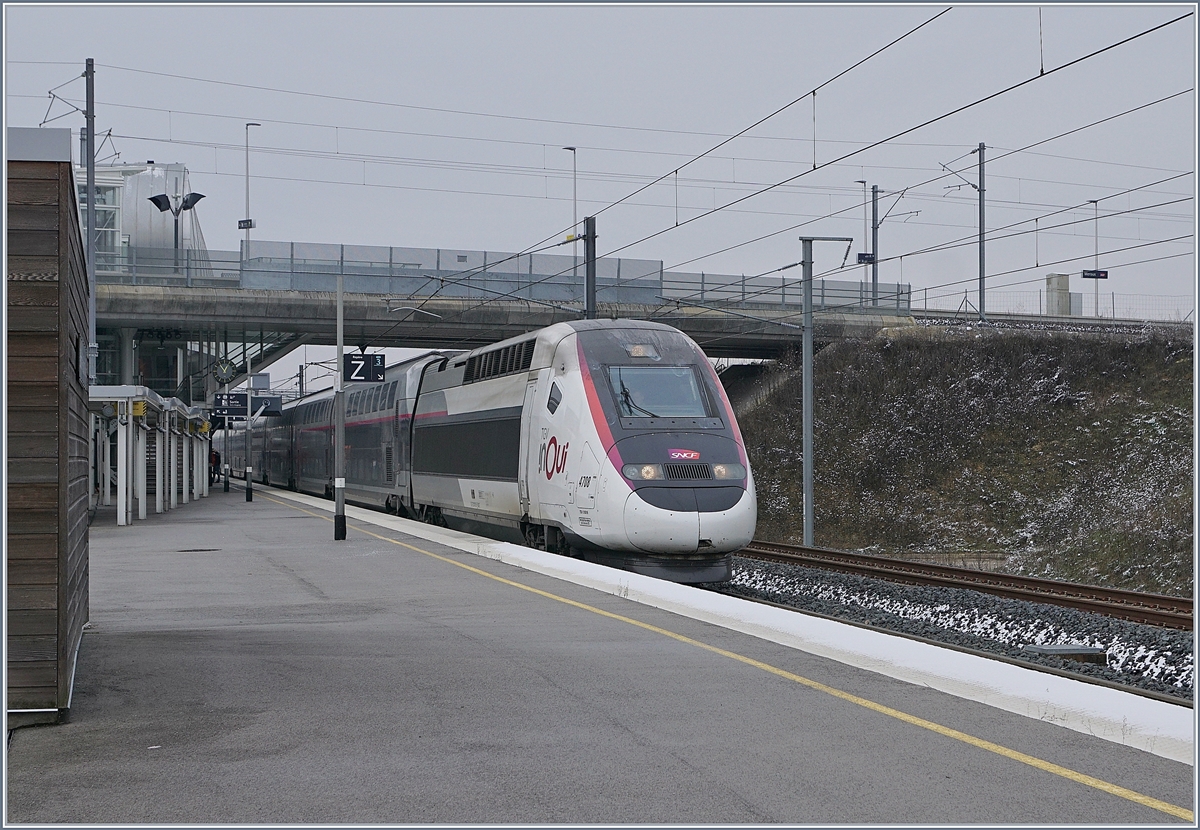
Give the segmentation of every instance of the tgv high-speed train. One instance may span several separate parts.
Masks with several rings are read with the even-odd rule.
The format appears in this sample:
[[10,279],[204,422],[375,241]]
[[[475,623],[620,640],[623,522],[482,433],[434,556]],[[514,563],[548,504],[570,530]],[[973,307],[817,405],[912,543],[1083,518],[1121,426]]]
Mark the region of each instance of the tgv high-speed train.
[[[435,352],[387,368],[383,383],[345,385],[346,500],[465,531],[596,561],[680,582],[724,581],[730,577],[730,554],[751,541],[756,523],[756,494],[744,443],[723,387],[701,349],[683,333],[662,324],[624,320],[590,320],[561,323],[470,352]],[[327,390],[287,405],[283,416],[253,430],[253,465],[245,463],[245,433],[230,431],[216,445],[235,472],[250,466],[261,481],[328,497],[333,495],[333,393]]]

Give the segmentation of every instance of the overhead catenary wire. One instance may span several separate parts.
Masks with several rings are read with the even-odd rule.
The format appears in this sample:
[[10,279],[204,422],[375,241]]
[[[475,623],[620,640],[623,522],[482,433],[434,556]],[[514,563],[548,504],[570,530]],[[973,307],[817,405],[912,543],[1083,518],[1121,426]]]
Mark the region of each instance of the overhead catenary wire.
[[[819,169],[847,159],[867,150],[909,134],[932,124],[1067,69],[1193,16],[1194,12],[1189,12],[1071,60],[1043,73],[1030,77],[901,131],[887,138],[846,154],[814,169]],[[677,225],[667,227],[610,251],[610,255],[640,244],[677,228],[731,207],[807,175],[814,171],[806,171],[750,194],[681,222]]]
[[[399,163],[414,164],[432,167],[441,166],[462,169],[483,169],[491,172],[510,173],[523,173],[535,176],[544,176],[553,171],[525,166],[486,164],[425,159],[414,159],[374,154],[345,154],[338,152],[304,150],[297,148],[265,148],[258,148],[258,152],[305,157],[338,158],[349,160],[367,160],[378,164]],[[992,160],[995,161],[1018,152],[1029,152],[1032,148],[1138,111],[1173,99],[1192,92],[1192,89],[1186,89],[1103,118],[1015,150],[1010,150]],[[186,145],[211,147],[215,149],[224,149],[241,150],[240,145],[182,140],[120,135],[118,137],[136,140],[175,143]],[[705,179],[701,180],[688,180],[695,186],[709,186],[720,183],[725,189],[736,189],[738,184],[746,185],[750,183],[731,183],[720,180]],[[656,180],[652,181],[622,199],[601,209],[601,212],[642,191],[665,178],[661,176]],[[605,174],[612,180],[644,177],[635,175]],[[872,169],[904,169],[899,167],[886,165],[881,167],[877,166]],[[687,164],[678,167],[668,175],[674,175],[678,180],[678,170]],[[1043,181],[1032,177],[1015,177],[1030,181]],[[971,153],[965,153],[947,164],[951,164]],[[911,185],[910,188],[920,187],[931,182],[925,182],[918,185]],[[827,191],[833,188],[813,188]],[[703,155],[691,159],[694,161],[702,157]],[[998,178],[1011,178],[1013,177],[994,176]],[[71,102],[59,99],[72,106]],[[825,166],[835,166],[835,162]],[[1078,186],[1088,186],[1082,183]]]
[[[795,230],[823,219],[828,219],[861,207],[861,205],[852,205],[838,211],[813,218],[783,230],[765,234],[755,239],[733,245],[721,250],[672,265],[670,271],[707,257],[726,252],[748,244]],[[973,235],[926,248],[909,251],[880,259],[880,263],[898,260],[951,247],[955,247],[959,244],[977,244]],[[1074,205],[1064,207],[1042,215],[1033,217],[993,229],[992,233],[1004,230],[1085,207],[1088,202],[1082,202]],[[1191,174],[1184,173],[1144,185],[1126,189],[1100,197],[1100,201],[1115,198],[1152,187]],[[1068,224],[1084,224],[1092,222],[1093,218],[1089,217]],[[1146,206],[1121,212],[1138,212],[1152,208],[1154,206]],[[1041,232],[1041,228],[1036,227],[1024,233]],[[768,292],[774,289],[768,289],[763,292],[753,292],[753,296]],[[756,276],[762,276],[775,272],[770,270]],[[1192,197],[1186,197],[1178,201],[1187,201]]]
[[[546,142],[538,142],[343,126],[263,119],[268,123],[323,127],[335,130],[347,130],[530,146],[539,148],[548,146]],[[404,157],[373,154],[280,148],[258,145],[255,152],[354,160],[365,159],[382,163],[394,160],[408,160]],[[224,142],[201,141],[147,136],[120,135],[117,137],[150,142],[166,143],[241,151],[243,145]],[[689,154],[669,151],[603,147],[592,145],[579,145],[583,149],[623,154],[690,157]],[[512,165],[484,164],[451,160],[419,160],[461,165],[465,169],[475,166],[509,167],[536,171],[539,176],[565,173],[565,169]],[[1171,169],[1057,155],[1051,157],[1096,164],[1175,172]],[[795,160],[740,156],[711,156],[715,159],[734,161],[740,160],[766,164],[796,164]],[[887,164],[866,165],[870,170],[920,170],[932,168]],[[685,181],[719,184],[727,187],[758,183],[708,179],[689,179]],[[1058,181],[1025,176],[1020,178],[1024,181],[1085,186],[1091,183]],[[593,177],[649,178],[647,175],[592,172]],[[890,146],[963,146],[950,144],[890,142]],[[168,110],[164,108],[131,107],[175,114],[197,114],[179,110]],[[835,186],[811,187],[822,192],[854,189]],[[838,141],[821,139],[822,142],[862,145],[864,141]],[[31,95],[9,95],[10,98],[44,98]],[[243,121],[243,116],[211,116]],[[121,107],[126,105],[97,102],[101,105]],[[993,178],[1017,178],[994,173]],[[75,102],[62,98],[63,102],[73,106]]]
[[[1049,218],[1073,210],[1081,209],[1093,201],[1104,201],[1148,189],[1185,176],[1192,175],[1191,173],[1182,173],[1142,185],[1130,188],[1103,196],[1096,200],[1091,200],[1062,208],[1043,214],[993,229],[992,234],[1035,221],[1035,227],[1022,233],[1040,233],[1047,229],[1038,227],[1039,220]],[[909,251],[880,259],[880,263],[898,260],[902,260],[906,257],[910,257],[969,244],[976,244],[975,236],[971,235],[925,248]],[[793,231],[805,225],[855,209],[862,205],[853,205],[836,212],[812,219],[784,230],[764,235],[750,242],[759,241],[786,232]],[[740,243],[717,252],[672,265],[672,270],[703,258],[734,249],[748,243]],[[1152,209],[1158,206],[1150,205],[1118,212],[1106,214],[1106,216],[1112,216],[1127,213],[1139,212]],[[1064,224],[1070,225],[1085,224],[1094,221],[1091,217]],[[749,277],[751,279],[767,275],[781,269],[774,269]],[[774,289],[765,289],[746,296],[758,296],[763,293],[770,293]],[[1188,196],[1176,201],[1190,201],[1192,197]],[[1005,155],[1009,155],[1019,151],[1013,151]],[[1021,234],[1012,234],[1005,238]]]
[[[963,241],[954,245],[949,244],[916,252],[901,254],[879,259],[881,263],[929,253],[933,253],[973,244],[973,241]],[[742,279],[758,279],[768,275],[795,267],[799,262],[751,275],[747,275]],[[1037,232],[1044,233],[1049,229],[1041,228],[1040,230],[1032,229],[989,239],[989,241],[1008,239]],[[1074,220],[1050,226],[1050,228],[1066,227],[1093,223],[1093,219],[1089,217],[1084,219]],[[755,290],[745,294],[745,300],[775,292],[775,287]],[[843,265],[835,269],[821,274],[813,278],[822,278],[834,273],[841,273],[855,269],[856,265],[847,266]],[[1116,216],[1137,212],[1142,209],[1135,208],[1125,211],[1119,211],[1108,216]],[[699,293],[684,294],[680,299],[685,300]],[[709,287],[710,292],[726,286],[718,286]],[[1147,244],[1159,244],[1160,240],[1152,240]]]
[[[337,153],[296,148],[256,147],[256,153],[342,161],[358,165],[364,162],[380,166],[406,166],[468,172],[478,172],[538,179],[547,177],[568,178],[566,171],[551,170],[523,165],[510,165],[369,154]],[[242,146],[229,143],[155,137],[113,133],[113,137],[124,140],[175,144],[241,152]],[[723,190],[748,190],[763,186],[763,182],[745,181],[733,183],[718,179],[684,178],[684,187],[707,192],[717,185]],[[366,185],[400,189],[422,189],[427,191],[547,199],[555,199],[560,197],[531,194],[456,190],[440,188],[420,188],[370,182]],[[363,186],[361,179],[353,181],[299,177],[277,177],[257,173],[254,178],[310,182],[321,184]],[[582,177],[589,180],[616,182],[648,178],[640,174],[594,171]],[[1066,182],[1027,176],[1018,177],[995,174],[991,178],[1080,187],[1096,187],[1095,182]],[[793,192],[826,195],[838,191],[855,192],[855,188],[815,185],[791,185],[786,188]],[[1044,203],[995,199],[989,204],[1037,208],[1052,206]],[[954,200],[953,196],[923,194],[918,191],[908,193],[908,198]],[[735,210],[730,212],[742,212],[764,215],[795,215],[795,211]],[[929,169],[876,164],[872,169],[902,170],[907,169]],[[217,170],[209,171],[194,168],[192,172],[204,175],[228,175]],[[639,207],[672,207],[661,203],[638,202]],[[909,191],[938,179],[906,187]]]
[[[539,141],[404,130],[272,118],[256,115],[263,123],[316,128],[347,132],[356,132],[510,145],[541,148],[550,146],[558,142]],[[178,115],[243,122],[251,116],[216,113],[104,101],[96,101],[101,106]],[[693,158],[693,154],[677,151],[591,145],[579,145],[580,149],[616,153]],[[894,146],[909,147],[961,147],[968,146],[960,143],[933,142],[896,142]],[[745,137],[754,141],[793,142],[803,140],[788,136],[759,136]],[[818,143],[859,145],[866,142],[850,139],[822,139]],[[45,95],[10,93],[9,98],[43,99]],[[785,163],[795,163],[791,160],[751,157],[749,160]],[[718,156],[712,158],[724,160],[746,159],[746,156]],[[693,134],[708,137],[719,137],[724,134],[698,132]],[[655,132],[656,128],[644,128]],[[69,98],[63,101],[71,103]]]
[[[808,97],[812,96],[814,100],[814,129],[813,133],[814,151],[816,138],[815,123],[815,96],[818,91],[890,48],[949,12],[951,8],[947,8],[896,38],[825,81],[807,93],[793,100],[736,133],[726,138],[709,150],[702,153],[682,165],[677,166],[673,172],[677,176],[679,170],[692,164],[740,137]],[[673,173],[668,172],[639,189],[602,208],[593,215],[597,216],[619,205],[665,179]],[[814,170],[817,165],[814,158]]]
[[[1030,266],[987,274],[989,278],[999,277],[1031,270],[1091,259],[1095,254],[1088,253]],[[1105,256],[1148,247],[1192,239],[1191,235],[1182,235],[1173,238],[1158,240],[1102,251],[1100,255]],[[973,276],[926,287],[926,292],[955,286],[973,284],[977,278]],[[861,307],[860,301],[825,306],[820,313],[828,313],[853,309]],[[822,279],[845,270],[852,270],[855,266],[833,268],[814,275],[813,280]],[[898,299],[898,293],[881,291],[880,302]],[[793,319],[804,312],[798,310],[797,312],[779,317],[778,319],[785,320]],[[1191,255],[1195,253],[1190,251],[1158,258],[1163,259]],[[996,288],[1009,287],[1024,283],[1012,283],[1007,285],[996,286]],[[1126,267],[1128,264],[1112,264],[1110,268]],[[1026,282],[1037,282],[1036,278]]]
[[[1173,259],[1189,256],[1194,256],[1194,252],[1190,251],[1148,258],[1110,265],[1109,269],[1129,267],[1136,265]],[[748,332],[741,332],[739,336],[743,336],[747,333],[758,333],[766,331],[771,327],[780,325],[780,321],[795,319],[802,311],[782,317],[778,321],[774,319],[761,319],[763,325]],[[707,337],[696,337],[697,343],[702,347],[728,340],[733,335],[716,335]],[[856,308],[859,304],[843,304],[836,306],[829,306],[813,313],[819,315]],[[1031,279],[1001,284],[994,287],[997,290],[1041,282],[1043,276]],[[934,299],[962,296],[957,292],[935,295]],[[1026,271],[1056,263],[1044,263],[1043,266],[1033,266],[1004,273],[1016,273],[1022,270]],[[880,298],[881,302],[887,299],[897,299],[895,294],[885,295],[881,293]],[[1087,254],[1067,261],[1075,261],[1089,259],[1093,254]],[[961,280],[959,284],[971,283],[976,280],[972,278]],[[668,320],[673,319],[668,315],[658,315],[657,319]],[[717,311],[725,311],[718,307],[711,307]],[[1194,299],[1195,295],[1187,295]],[[950,287],[948,284],[940,287]]]
[[[881,258],[879,263],[902,260],[906,258],[945,251],[960,247],[968,247],[978,243],[972,238],[964,238],[951,242]],[[989,241],[997,241],[1037,233],[1045,234],[1050,229],[1090,224],[1094,221],[1091,216],[1045,227],[1037,225],[1033,228],[1010,234],[989,237]],[[1162,206],[1181,202],[1192,201],[1193,197],[1189,196],[1174,201],[1107,213],[1106,218],[1136,213]],[[775,292],[775,286],[755,290],[745,294],[745,300]],[[842,273],[857,266],[843,266],[814,276],[814,279],[827,277],[831,274]],[[757,279],[793,266],[786,266],[746,277],[742,279]],[[1041,218],[1052,216],[1074,209],[1081,209],[1087,203],[1083,203],[1072,208],[1056,211]],[[994,230],[999,231],[1032,221],[1037,222],[1038,217]],[[679,298],[685,300],[700,292],[694,292]],[[952,284],[963,284],[977,278],[970,278]],[[1146,244],[1158,244],[1163,240],[1152,240]],[[711,292],[725,286],[718,285],[709,289]],[[1113,194],[1102,198],[1109,199],[1123,194]],[[1190,237],[1176,237],[1171,240],[1190,239]],[[999,272],[995,274],[988,273],[988,277],[999,275],[1006,272]],[[933,288],[941,286],[930,286],[925,289]]]
[[[514,255],[514,257],[519,257],[525,253],[526,253],[531,249],[537,246],[539,246],[551,239],[553,239],[553,236],[547,236],[546,239],[540,241],[533,246],[531,246],[523,251]],[[143,72],[147,72],[150,74],[161,74],[161,76],[174,77],[183,77],[181,76],[174,76],[174,74],[170,73],[153,72],[147,71],[141,71]],[[557,276],[563,276],[559,274],[560,275],[553,275],[546,277],[542,279],[541,280],[531,284],[538,284],[538,283],[547,281],[547,279],[550,279]],[[943,12],[939,13],[935,17],[930,19],[926,24],[931,23],[933,18],[934,19],[949,11],[948,7],[947,10],[943,10]],[[229,85],[238,86],[251,86],[251,88],[257,89],[263,89],[261,88],[256,88],[252,85],[240,84],[231,84]],[[325,96],[317,94],[312,94],[318,97],[332,97],[330,96]],[[505,118],[517,118],[517,116],[505,116]],[[845,75],[845,71],[841,73],[839,73],[838,76],[834,76],[836,77],[841,77],[843,73]],[[509,293],[504,295],[502,296],[510,296],[515,293]],[[107,68],[127,68],[125,67],[114,67],[110,66]],[[878,54],[878,49],[877,52],[870,55],[867,57],[869,58],[875,54]],[[859,61],[859,64],[853,65],[857,67],[860,63],[861,65],[863,61]],[[601,125],[583,125],[586,126],[603,126]],[[276,91],[281,91],[286,92],[289,90],[273,90]],[[917,29],[920,29],[924,24],[922,24],[922,26],[917,26]],[[903,37],[899,38],[898,37],[898,41],[903,39],[901,38]],[[799,100],[803,100],[803,96],[802,98],[799,98]],[[527,119],[523,119],[523,118],[519,120],[529,120]],[[346,100],[346,98],[342,98],[342,100]],[[229,83],[227,82],[219,82],[222,83]],[[339,96],[331,96],[334,97],[341,97]],[[381,102],[373,102],[376,103],[383,103]],[[722,144],[726,143],[727,142],[722,142]],[[912,30],[916,32],[916,29]],[[909,35],[912,32],[908,32]],[[557,236],[559,234],[553,234]],[[565,270],[562,272],[565,273]],[[467,313],[465,312],[460,312],[463,313]],[[429,109],[433,109],[435,108],[431,108]],[[821,88],[816,88],[819,89]]]
[[[1190,12],[1077,58],[1045,72],[1025,79],[1000,90],[905,129],[891,136],[849,153],[811,170],[803,172],[768,187],[686,220],[675,227],[681,227],[803,177],[830,164],[843,161],[865,151],[945,119],[1049,76],[1093,58],[1185,19],[1195,14]],[[618,249],[623,250],[657,237],[674,229],[669,227],[647,235]]]
[[[814,89],[811,94],[815,96],[816,91],[834,80],[843,76],[849,71],[856,67],[903,39],[944,14],[951,9],[947,8],[929,20],[926,21],[880,49],[872,53],[847,69],[842,71]],[[760,120],[750,127],[744,130],[732,137],[721,142],[713,149],[717,149],[722,146],[733,138],[744,133],[748,130],[788,108],[795,103],[803,99],[808,96],[803,96],[786,105],[770,115]],[[593,213],[593,217],[604,211],[635,195],[645,189],[643,186],[633,193],[628,195],[616,203],[611,204],[597,212]],[[657,180],[661,181],[672,175],[678,176],[678,171],[683,166],[676,166],[673,171],[668,172]],[[562,230],[553,235],[547,237],[534,244],[539,245],[561,234]],[[550,279],[557,275],[553,275],[545,279]],[[712,150],[700,155],[702,157]],[[680,224],[677,222],[676,227]],[[646,187],[652,186],[648,184]]]
[[[1064,67],[1059,67],[1058,69],[1054,69],[1050,70],[1050,73],[1057,71]],[[729,207],[730,206],[724,206],[722,209]],[[877,146],[878,142],[877,141],[876,145],[871,145],[873,146]],[[1169,25],[1167,24],[1162,24],[1165,25]],[[1154,31],[1152,30],[1147,30],[1150,31]],[[1107,48],[1111,48],[1113,47],[1109,47]],[[1097,54],[1099,53],[1095,53],[1093,54]],[[699,218],[701,217],[697,217],[695,218]],[[635,244],[637,243],[633,243],[631,244]],[[1181,19],[1183,18],[1178,18]],[[158,73],[161,74],[163,73]],[[1048,74],[1049,74],[1049,73],[1045,73]],[[1174,22],[1173,20],[1172,22]],[[1156,28],[1158,28],[1157,26]],[[1102,49],[1101,51],[1103,51]],[[1186,15],[1185,16],[1186,18]]]
[[[1193,90],[1189,89],[1156,100],[1089,123],[1080,128],[1075,128],[1047,139],[1042,139],[1026,147],[1039,146],[1053,140],[1078,132],[1082,129],[1098,125],[1162,102],[1169,100]],[[772,233],[762,235],[750,241],[731,246],[678,263],[671,267],[678,267],[696,262],[708,257],[734,250],[739,247],[793,231],[812,223],[810,220]],[[950,174],[943,174],[914,185],[909,185],[905,190],[911,190],[946,178]],[[1025,150],[1025,147],[1008,151],[992,159],[992,163]],[[863,202],[818,218],[829,218],[852,209],[863,207]],[[1161,180],[1165,182],[1192,174],[1192,170]]]

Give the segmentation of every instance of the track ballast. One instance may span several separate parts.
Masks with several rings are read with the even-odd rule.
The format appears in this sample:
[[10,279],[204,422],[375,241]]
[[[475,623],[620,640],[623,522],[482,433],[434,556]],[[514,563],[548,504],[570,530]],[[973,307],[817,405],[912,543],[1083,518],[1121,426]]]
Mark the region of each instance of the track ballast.
[[[1189,705],[1193,695],[1193,637],[1191,631],[1135,622],[1042,599],[1021,598],[947,580],[919,582],[913,577],[867,575],[861,567],[833,569],[819,562],[804,563],[763,549],[757,544],[734,557],[733,580],[715,589],[735,596],[780,605],[910,637],[919,638],[1094,681]],[[1025,651],[1027,645],[1071,645],[1105,649],[1106,666]],[[990,578],[1004,578],[995,574],[980,574]]]

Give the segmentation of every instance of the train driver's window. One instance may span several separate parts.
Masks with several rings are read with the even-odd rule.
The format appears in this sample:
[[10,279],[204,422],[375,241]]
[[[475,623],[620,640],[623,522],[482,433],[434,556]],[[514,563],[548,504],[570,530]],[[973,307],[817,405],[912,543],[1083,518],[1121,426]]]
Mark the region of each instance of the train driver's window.
[[551,414],[555,413],[562,399],[562,394],[556,383],[552,383],[551,388],[547,402],[547,408]]

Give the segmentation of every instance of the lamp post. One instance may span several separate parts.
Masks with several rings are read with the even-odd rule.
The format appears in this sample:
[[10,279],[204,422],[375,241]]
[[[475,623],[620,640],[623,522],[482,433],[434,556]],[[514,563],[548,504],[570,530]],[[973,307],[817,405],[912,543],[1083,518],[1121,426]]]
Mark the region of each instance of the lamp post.
[[179,266],[178,254],[179,248],[179,217],[181,212],[193,209],[200,200],[205,198],[204,194],[190,192],[184,196],[178,205],[173,205],[171,200],[165,193],[147,198],[162,212],[170,211],[173,215],[174,219],[174,263],[176,271]]
[[249,171],[249,127],[256,127],[262,125],[255,122],[246,122],[245,127],[245,216],[247,217],[238,224],[245,230],[246,256],[249,256],[249,244],[251,236],[250,231],[256,225],[250,217],[250,193],[249,184],[250,180]]
[[571,235],[573,243],[573,279],[578,280],[577,267],[578,260],[577,251],[578,239],[577,228],[578,224],[577,209],[577,148],[573,146],[568,146],[561,149],[572,152],[573,160],[573,222]]

